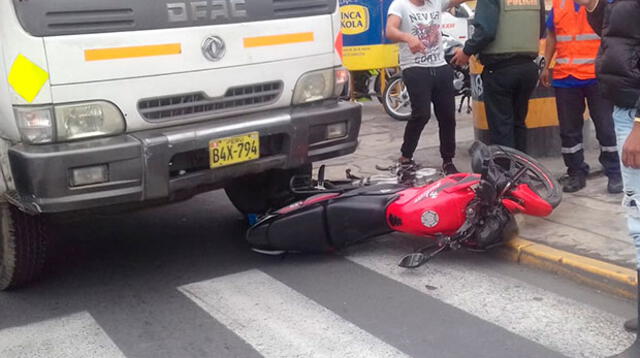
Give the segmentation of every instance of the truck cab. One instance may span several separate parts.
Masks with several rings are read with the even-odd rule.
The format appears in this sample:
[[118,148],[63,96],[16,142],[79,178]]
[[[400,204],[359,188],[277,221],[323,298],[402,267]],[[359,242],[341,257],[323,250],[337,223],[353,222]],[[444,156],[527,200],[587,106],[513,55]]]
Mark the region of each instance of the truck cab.
[[50,234],[43,216],[163,204],[224,187],[232,202],[244,213],[263,211],[280,200],[293,174],[308,172],[312,162],[352,153],[356,149],[361,117],[360,105],[336,101],[348,76],[340,63],[341,34],[337,0],[110,0],[0,0],[0,194],[0,289],[18,286],[36,278],[44,264]]

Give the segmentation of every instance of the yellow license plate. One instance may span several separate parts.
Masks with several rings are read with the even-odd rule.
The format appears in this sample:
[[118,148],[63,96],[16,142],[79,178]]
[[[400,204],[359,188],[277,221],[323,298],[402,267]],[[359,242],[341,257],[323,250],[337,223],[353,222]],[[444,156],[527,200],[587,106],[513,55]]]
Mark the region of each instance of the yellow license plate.
[[258,131],[242,135],[211,140],[209,143],[210,168],[215,168],[248,161],[260,158],[259,148],[260,148]]

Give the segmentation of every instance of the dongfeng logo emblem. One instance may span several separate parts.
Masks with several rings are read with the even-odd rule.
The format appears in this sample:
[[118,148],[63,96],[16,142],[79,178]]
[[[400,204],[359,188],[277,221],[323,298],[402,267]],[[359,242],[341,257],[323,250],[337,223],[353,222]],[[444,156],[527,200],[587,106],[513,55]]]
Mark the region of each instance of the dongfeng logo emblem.
[[224,41],[220,37],[216,36],[210,36],[204,40],[202,46],[202,50],[204,55],[208,60],[213,61],[218,61],[224,57],[226,50],[226,46]]

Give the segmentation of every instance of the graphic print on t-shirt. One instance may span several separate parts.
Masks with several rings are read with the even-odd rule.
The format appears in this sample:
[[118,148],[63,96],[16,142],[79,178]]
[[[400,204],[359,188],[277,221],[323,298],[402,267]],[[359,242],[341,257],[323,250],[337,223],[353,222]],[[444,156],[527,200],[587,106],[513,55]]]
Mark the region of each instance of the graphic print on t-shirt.
[[438,11],[430,12],[416,13],[409,15],[409,20],[411,24],[411,34],[421,40],[426,49],[424,54],[416,54],[415,61],[416,64],[427,64],[429,65],[439,63],[442,59],[441,42],[442,38],[440,28],[440,12]]
[[407,43],[400,43],[400,62],[403,69],[415,66],[433,67],[445,65],[444,55],[442,47],[441,22],[441,0],[426,0],[423,6],[417,6],[412,4],[410,0],[395,0],[392,4],[389,10],[389,14],[395,15],[401,17],[401,21],[400,30],[418,38],[425,47],[424,52],[412,53]]

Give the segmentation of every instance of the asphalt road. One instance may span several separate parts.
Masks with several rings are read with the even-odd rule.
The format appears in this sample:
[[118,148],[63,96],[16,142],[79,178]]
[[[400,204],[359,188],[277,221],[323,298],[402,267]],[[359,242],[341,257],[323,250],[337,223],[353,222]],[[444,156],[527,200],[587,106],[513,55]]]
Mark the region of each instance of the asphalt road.
[[78,222],[63,222],[58,225],[64,239],[58,242],[55,265],[44,279],[22,290],[0,293],[0,357],[332,357],[592,357],[604,357],[624,349],[634,338],[622,330],[621,323],[633,313],[632,304],[548,274],[507,263],[489,255],[460,252],[447,254],[413,272],[395,266],[401,255],[420,245],[415,239],[393,234],[335,255],[293,255],[272,258],[251,252],[243,241],[244,223],[222,192],[213,192],[174,205],[123,215],[98,217]]

